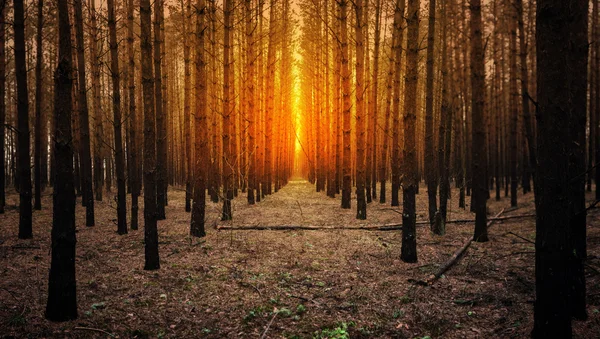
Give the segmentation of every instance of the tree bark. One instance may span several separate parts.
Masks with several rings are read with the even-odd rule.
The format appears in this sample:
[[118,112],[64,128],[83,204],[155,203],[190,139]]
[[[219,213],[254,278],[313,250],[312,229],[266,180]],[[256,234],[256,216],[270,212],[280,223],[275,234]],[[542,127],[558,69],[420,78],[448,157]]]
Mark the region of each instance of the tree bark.
[[154,20],[153,24],[154,44],[154,72],[155,100],[156,128],[156,179],[157,201],[157,219],[162,220],[166,219],[166,214],[165,210],[166,202],[167,172],[167,118],[163,103],[163,74],[161,60],[161,48],[162,40],[161,27],[164,14],[164,0],[155,0],[154,5]]
[[[434,72],[434,57],[435,35],[436,0],[429,0],[429,7],[428,33],[427,46],[426,75],[426,101],[425,124],[425,158],[424,162],[425,170],[425,177],[427,186],[428,198],[428,205],[429,219],[433,228],[437,208],[437,184],[434,150],[435,145],[434,136]],[[442,139],[438,142],[442,145]]]
[[131,169],[130,173],[132,173],[131,184],[131,219],[130,226],[132,230],[138,230],[138,209],[139,211],[138,201],[141,191],[141,167],[138,160],[140,148],[139,147],[137,134],[138,130],[137,111],[135,93],[136,93],[135,78],[134,39],[134,0],[128,0],[127,17],[127,45],[128,61],[129,115],[129,121],[130,145],[129,150],[131,161]]
[[123,149],[122,132],[121,100],[120,87],[119,56],[118,53],[116,21],[114,0],[107,0],[109,37],[111,61],[112,94],[113,112],[114,147],[115,164],[115,168],[117,179],[117,232],[122,235],[127,233],[126,204],[126,193],[125,162]]
[[6,35],[5,20],[7,1],[3,0],[0,3],[0,81],[0,214],[4,214],[5,210],[5,199],[6,168],[5,165],[6,161],[5,144],[5,134],[6,112],[6,101],[5,97],[6,91]]
[[343,140],[342,145],[343,149],[342,164],[342,208],[347,209],[351,209],[351,175],[352,173],[351,162],[351,99],[349,59],[348,53],[347,12],[348,0],[342,0],[338,2],[340,7],[340,20],[341,68],[342,98],[343,132]]
[[205,217],[206,195],[208,161],[208,142],[207,107],[206,102],[207,96],[206,65],[204,49],[206,3],[205,0],[197,0],[196,7],[196,42],[195,65],[195,91],[196,95],[195,106],[195,163],[194,192],[193,207],[191,219],[190,234],[196,237],[205,237]]
[[403,221],[401,256],[401,260],[405,262],[412,263],[417,262],[416,233],[416,206],[415,195],[417,190],[418,178],[416,137],[417,111],[418,60],[419,48],[419,0],[408,0],[407,27],[408,25],[407,40],[407,55],[404,106],[404,147],[403,152],[405,164],[404,166],[403,209],[402,217]]
[[141,50],[142,82],[144,114],[144,159],[143,164],[144,196],[144,231],[145,253],[145,270],[154,270],[160,268],[159,258],[158,237],[157,225],[156,176],[156,135],[155,131],[156,127],[154,109],[154,79],[152,67],[152,46],[150,33],[151,29],[151,11],[150,0],[140,0]]
[[36,87],[35,92],[36,96],[35,101],[35,119],[34,152],[34,208],[36,210],[42,210],[41,200],[42,182],[41,176],[42,136],[42,112],[43,92],[42,69],[43,61],[42,44],[43,14],[43,0],[38,0],[37,17],[36,53],[36,65],[35,69],[36,81]]
[[367,216],[367,204],[365,194],[366,169],[365,164],[366,139],[365,134],[365,101],[364,97],[365,89],[365,82],[364,67],[365,53],[364,49],[365,39],[363,28],[368,23],[364,22],[364,9],[363,0],[355,0],[356,26],[355,30],[356,34],[356,82],[355,86],[356,100],[356,175],[357,212],[356,219],[365,220]]
[[48,297],[45,315],[46,319],[53,321],[66,321],[76,319],[78,315],[77,310],[75,264],[76,249],[75,210],[76,201],[74,189],[73,164],[73,157],[74,153],[72,141],[71,119],[72,109],[72,52],[68,0],[58,0],[59,39],[59,62],[55,73],[54,122],[54,137],[53,152],[56,163],[53,199],[53,213],[51,259],[48,290]]
[[14,36],[15,68],[17,88],[18,140],[18,165],[19,191],[20,199],[19,208],[20,212],[19,223],[19,239],[28,239],[33,237],[32,230],[32,204],[30,156],[29,104],[27,78],[27,70],[25,44],[25,26],[23,0],[14,0]]
[[471,72],[471,94],[472,152],[471,171],[473,183],[473,204],[476,215],[476,222],[474,234],[474,240],[477,242],[484,242],[488,240],[487,231],[487,217],[486,213],[487,185],[485,178],[486,162],[485,146],[484,111],[485,83],[485,75],[484,56],[482,36],[483,30],[480,0],[471,0],[470,11],[471,9],[471,20],[470,24],[471,34],[471,56],[470,60]]

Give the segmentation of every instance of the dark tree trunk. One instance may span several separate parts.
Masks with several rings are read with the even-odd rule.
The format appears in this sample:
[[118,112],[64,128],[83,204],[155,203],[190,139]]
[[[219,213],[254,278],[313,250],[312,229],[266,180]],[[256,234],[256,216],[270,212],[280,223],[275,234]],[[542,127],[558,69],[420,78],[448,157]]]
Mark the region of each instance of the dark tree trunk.
[[181,8],[184,13],[184,58],[184,113],[185,155],[185,182],[186,186],[185,199],[185,211],[190,213],[191,209],[193,170],[192,168],[191,129],[190,125],[191,121],[190,100],[192,94],[191,89],[191,72],[190,63],[191,53],[190,40],[192,36],[191,4],[191,0],[186,0],[185,7]]
[[111,61],[111,73],[113,89],[112,97],[113,105],[113,119],[114,140],[115,168],[117,180],[117,232],[122,235],[127,233],[126,204],[125,159],[123,150],[122,133],[121,101],[120,86],[119,57],[118,53],[116,21],[114,0],[107,0],[108,12],[108,19],[109,37]]
[[75,199],[73,169],[73,157],[74,153],[72,141],[71,119],[72,109],[72,62],[71,29],[68,12],[68,0],[58,0],[59,29],[59,61],[55,76],[54,121],[54,143],[53,148],[54,158],[56,162],[53,201],[52,247],[51,265],[49,277],[48,298],[45,315],[46,319],[53,321],[67,321],[77,318],[76,282],[75,267],[76,245],[75,220]]
[[6,59],[5,36],[6,27],[5,26],[6,0],[2,0],[0,3],[0,76],[0,214],[3,214],[5,209],[5,192],[6,172],[5,159],[6,155],[5,150],[5,134],[6,112],[5,96],[6,90]]
[[27,78],[27,70],[25,44],[25,28],[23,0],[14,0],[14,39],[15,65],[17,89],[18,136],[18,167],[17,169],[19,181],[20,205],[19,236],[20,239],[28,239],[33,237],[32,230],[32,204],[30,154],[29,106]]
[[151,28],[151,13],[150,0],[140,0],[141,50],[142,80],[144,115],[144,161],[143,165],[144,195],[144,214],[145,270],[154,270],[160,268],[159,258],[156,199],[156,144],[154,104],[154,79],[152,69],[152,46],[150,34]]
[[[426,102],[425,125],[425,159],[424,163],[425,169],[425,178],[427,186],[429,220],[432,227],[434,223],[437,210],[437,183],[436,170],[434,152],[434,99],[434,62],[435,26],[436,4],[436,0],[429,0],[429,7],[428,33],[427,46],[426,75]],[[443,146],[443,138],[438,142]]]
[[157,201],[157,220],[162,220],[166,219],[165,207],[166,205],[167,169],[167,124],[166,111],[164,111],[161,60],[161,48],[162,40],[161,29],[164,7],[164,0],[155,0],[154,5],[154,27],[153,31],[154,37],[154,67],[155,75],[154,79],[155,91],[156,136],[156,179]]
[[225,0],[224,5],[224,45],[223,68],[223,137],[223,186],[224,196],[222,215],[221,220],[231,220],[232,216],[231,201],[234,197],[234,185],[233,181],[234,175],[234,169],[232,143],[232,135],[230,132],[232,123],[231,114],[232,106],[230,102],[230,88],[233,82],[231,68],[231,56],[230,52],[232,36],[233,8],[232,0]]
[[403,151],[405,163],[404,167],[403,208],[402,221],[403,225],[402,230],[401,260],[408,263],[412,263],[417,262],[416,231],[416,201],[415,196],[417,191],[418,171],[416,139],[417,111],[418,60],[419,48],[419,43],[418,39],[419,31],[419,0],[408,0],[407,17],[407,56],[405,86],[404,109],[404,147]]
[[197,237],[205,237],[205,218],[206,196],[208,161],[208,131],[206,101],[207,97],[206,64],[204,51],[205,29],[205,22],[206,4],[205,0],[197,0],[196,7],[196,28],[195,81],[195,91],[196,95],[195,106],[195,152],[195,178],[193,205],[190,229],[190,235]]
[[80,152],[81,170],[82,176],[83,204],[86,208],[86,226],[94,226],[95,222],[94,209],[94,201],[92,185],[92,168],[90,144],[89,113],[88,109],[86,81],[84,33],[83,26],[82,0],[74,0],[75,23],[77,47],[77,63],[79,87],[78,103],[81,143]]
[[484,54],[482,36],[483,30],[480,0],[471,0],[470,6],[471,10],[471,83],[472,86],[471,97],[472,146],[471,177],[473,181],[473,205],[476,215],[476,221],[474,235],[474,240],[480,242],[484,242],[488,240],[487,231],[487,214],[486,216],[487,185],[485,177],[486,164],[485,143],[484,108],[485,86],[485,77]]
[[[579,143],[585,129],[587,62],[587,33],[588,1],[580,0],[567,2],[559,0],[537,0],[536,36],[537,52],[537,125],[538,163],[535,176],[536,218],[536,299],[534,307],[534,328],[532,334],[533,338],[568,338],[572,337],[571,316],[585,318],[585,279],[583,275],[583,260],[586,250],[580,246],[585,244],[585,211],[582,205],[584,178],[578,171],[585,167],[581,161],[584,143]],[[566,174],[567,178],[581,177],[581,180],[564,180]]]
[[510,38],[509,36],[510,54],[509,58],[510,66],[510,82],[509,86],[510,96],[509,113],[510,117],[509,128],[509,151],[510,181],[510,193],[511,207],[517,207],[517,201],[518,188],[517,167],[518,152],[517,143],[517,125],[519,112],[518,107],[517,71],[517,47],[516,40],[517,16],[516,11],[512,4],[507,4],[510,15]]
[[127,12],[127,35],[128,61],[129,117],[129,122],[130,144],[128,151],[130,153],[132,178],[131,179],[131,221],[130,226],[132,230],[138,230],[138,209],[139,211],[138,200],[141,192],[141,175],[140,171],[141,167],[139,163],[139,152],[137,132],[138,131],[137,114],[135,95],[136,90],[135,83],[135,69],[134,50],[133,46],[134,42],[134,33],[133,29],[134,23],[134,0],[129,0]]
[[392,39],[394,43],[393,52],[394,57],[393,70],[393,103],[392,107],[393,121],[392,153],[391,160],[392,177],[391,206],[399,206],[399,193],[401,182],[400,153],[402,136],[401,138],[400,115],[400,96],[401,66],[403,34],[403,26],[405,7],[405,0],[396,0],[394,19],[394,33]]
[[42,181],[41,175],[42,139],[42,121],[43,117],[42,112],[43,94],[42,67],[43,63],[42,42],[43,14],[43,0],[38,0],[37,17],[36,54],[36,62],[35,73],[36,77],[35,102],[35,120],[34,153],[34,180],[35,184],[34,197],[34,210],[41,210],[42,206],[41,203]]

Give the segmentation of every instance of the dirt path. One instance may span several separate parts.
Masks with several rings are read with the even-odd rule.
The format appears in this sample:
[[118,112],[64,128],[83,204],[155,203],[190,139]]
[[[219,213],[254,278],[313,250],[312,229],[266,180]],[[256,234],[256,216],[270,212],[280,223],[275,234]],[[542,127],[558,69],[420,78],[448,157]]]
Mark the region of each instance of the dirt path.
[[[472,235],[473,224],[451,224],[445,237],[432,236],[426,227],[418,227],[418,263],[409,265],[400,261],[401,232],[381,232],[346,230],[316,231],[216,231],[212,225],[351,225],[400,223],[399,209],[374,202],[368,206],[368,221],[356,221],[354,201],[352,210],[341,210],[338,199],[328,198],[304,181],[294,181],[255,206],[248,206],[242,193],[234,202],[234,221],[226,223],[219,222],[220,204],[209,204],[207,237],[201,240],[189,238],[189,214],[184,212],[184,193],[180,190],[170,191],[166,221],[159,222],[161,270],[148,272],[143,270],[143,231],[133,231],[123,237],[116,234],[114,203],[109,197],[97,204],[98,226],[91,228],[84,227],[84,211],[78,206],[77,263],[79,320],[58,324],[45,322],[43,315],[46,300],[51,218],[50,196],[44,200],[44,210],[34,214],[34,240],[17,241],[18,210],[11,208],[0,219],[0,336],[31,337],[108,337],[101,332],[81,328],[100,329],[122,338],[204,337],[215,338],[259,338],[271,322],[266,338],[310,338],[316,334],[349,333],[351,338],[408,338],[423,337],[458,338],[527,337],[531,329],[534,292],[532,244],[509,233],[531,240],[535,237],[534,219],[510,220],[496,224],[490,231],[491,242],[472,245],[463,259],[432,287],[417,286],[407,281],[425,279]],[[574,322],[576,338],[600,337],[600,277],[590,269],[588,275],[589,322]],[[589,265],[596,268],[600,266],[599,210],[591,210],[589,220]],[[470,213],[456,208],[458,190],[453,190],[450,219],[471,218]],[[520,209],[506,214],[524,214],[533,212],[532,196],[520,197]],[[427,193],[422,189],[417,201],[419,220],[425,220]],[[508,205],[509,199],[489,202],[491,216]],[[19,196],[9,194],[9,205],[15,205]]]

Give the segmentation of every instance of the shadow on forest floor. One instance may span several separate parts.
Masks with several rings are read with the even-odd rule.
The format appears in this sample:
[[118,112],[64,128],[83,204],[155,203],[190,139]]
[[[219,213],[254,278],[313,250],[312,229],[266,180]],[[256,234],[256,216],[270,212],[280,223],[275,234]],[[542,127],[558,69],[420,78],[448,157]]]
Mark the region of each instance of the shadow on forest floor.
[[[328,198],[306,182],[297,180],[253,206],[246,205],[245,193],[233,202],[234,221],[219,222],[220,205],[208,203],[206,239],[189,238],[189,214],[184,211],[184,191],[170,189],[167,220],[159,222],[161,270],[143,271],[143,229],[121,236],[116,234],[116,211],[112,195],[106,194],[104,202],[96,202],[97,227],[86,228],[84,210],[77,207],[77,267],[79,320],[58,324],[47,322],[43,317],[47,293],[51,220],[51,196],[46,193],[43,211],[34,211],[34,240],[17,240],[18,210],[10,207],[0,219],[0,336],[31,337],[107,337],[107,333],[120,337],[229,337],[258,338],[268,326],[267,338],[305,338],[348,334],[352,338],[384,337],[411,338],[433,337],[454,338],[527,337],[532,327],[534,291],[534,253],[535,223],[533,218],[498,221],[490,230],[490,242],[471,246],[464,257],[434,285],[428,287],[411,284],[408,280],[425,280],[472,235],[473,223],[448,224],[445,237],[432,236],[427,227],[418,227],[418,264],[406,264],[400,261],[401,231],[320,230],[256,231],[216,231],[215,226],[284,225],[339,226],[378,225],[401,222],[400,208],[374,202],[368,206],[368,220],[355,220],[355,200],[352,210],[341,210],[339,199]],[[588,215],[588,311],[591,318],[586,322],[574,322],[575,336],[581,338],[600,338],[600,211],[593,208]],[[519,210],[508,210],[503,215],[533,214],[533,194],[519,197]],[[449,219],[470,219],[471,213],[457,208],[457,192],[454,188]],[[417,198],[418,220],[426,220],[426,190],[422,188]],[[498,201],[489,201],[490,216],[511,204],[508,197]],[[10,193],[7,204],[16,205],[19,196]]]

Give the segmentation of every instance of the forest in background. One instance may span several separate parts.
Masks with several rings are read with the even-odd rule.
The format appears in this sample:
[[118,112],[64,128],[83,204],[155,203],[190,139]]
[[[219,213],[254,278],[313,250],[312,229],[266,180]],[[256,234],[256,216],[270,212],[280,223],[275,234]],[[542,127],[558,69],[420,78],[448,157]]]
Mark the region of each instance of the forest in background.
[[[510,208],[520,208],[519,196],[535,191],[536,223],[536,296],[534,336],[571,335],[571,318],[586,319],[587,214],[600,200],[600,190],[586,197],[600,178],[600,90],[600,48],[598,44],[598,1],[489,1],[439,0],[353,1],[313,0],[177,1],[15,0],[1,2],[0,38],[0,212],[5,213],[6,193],[19,195],[18,238],[32,239],[34,219],[46,196],[53,196],[52,260],[46,318],[59,321],[77,318],[75,259],[76,202],[85,207],[85,227],[98,224],[97,207],[107,202],[114,209],[116,230],[121,236],[144,225],[144,270],[160,269],[158,221],[170,219],[167,213],[174,191],[184,191],[184,210],[191,213],[189,232],[192,237],[206,237],[209,209],[220,203],[220,222],[236,221],[233,201],[245,199],[248,205],[259,204],[285,187],[292,177],[302,177],[330,198],[341,197],[341,209],[353,209],[357,220],[369,220],[379,210],[366,207],[389,203],[402,217],[400,259],[406,263],[417,263],[417,225],[425,221],[434,235],[445,235],[450,203],[475,214],[474,242],[488,241],[489,201],[510,197]],[[424,215],[417,212],[425,203],[428,211]],[[449,200],[454,190],[458,199]]]

